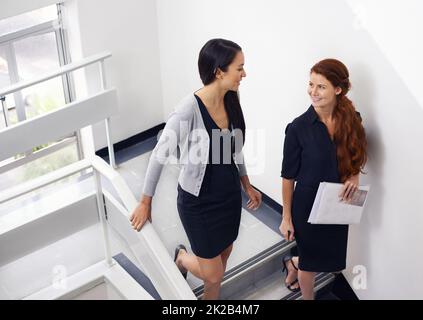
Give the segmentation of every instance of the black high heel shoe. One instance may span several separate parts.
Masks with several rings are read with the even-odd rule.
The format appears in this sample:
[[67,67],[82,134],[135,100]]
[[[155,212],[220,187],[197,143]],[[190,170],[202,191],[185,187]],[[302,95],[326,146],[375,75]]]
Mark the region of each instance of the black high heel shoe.
[[[186,247],[182,244],[179,244],[175,249],[174,257],[174,261],[176,265],[176,261],[180,250],[185,250],[187,253],[187,251]],[[182,272],[184,271],[181,270],[180,269],[181,273],[186,280],[187,276],[188,271]]]
[[[291,263],[294,268],[298,271],[298,269],[295,265],[292,259],[294,258],[290,255],[286,255],[283,259],[283,269],[282,271],[286,273],[286,278],[288,277],[289,269],[288,271],[287,263]],[[293,288],[292,286],[298,283],[298,276],[293,282],[289,283],[284,282],[286,286],[290,291],[294,292],[296,292],[300,291],[300,288]]]

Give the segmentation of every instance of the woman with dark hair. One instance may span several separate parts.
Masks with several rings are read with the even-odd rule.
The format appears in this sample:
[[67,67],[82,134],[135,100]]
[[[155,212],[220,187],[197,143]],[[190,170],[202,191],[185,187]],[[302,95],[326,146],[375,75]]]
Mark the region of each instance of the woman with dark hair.
[[241,184],[249,199],[247,207],[255,210],[261,205],[261,194],[250,185],[243,160],[242,150],[245,134],[245,123],[237,92],[242,78],[246,76],[244,69],[244,56],[240,46],[231,41],[222,39],[212,39],[205,44],[199,54],[198,64],[200,76],[204,87],[183,99],[170,116],[149,161],[144,186],[142,198],[139,205],[132,214],[131,221],[134,228],[139,231],[146,221],[151,219],[151,202],[163,165],[179,146],[181,170],[178,181],[178,191],[177,206],[179,215],[189,240],[193,254],[188,253],[184,245],[177,245],[173,259],[185,278],[188,271],[204,281],[204,299],[215,299],[219,297],[220,286],[233,245],[238,235],[241,213]]
[[287,126],[283,154],[282,170],[281,174],[282,178],[283,216],[280,231],[288,241],[297,240],[298,257],[286,256],[283,261],[287,287],[293,291],[301,290],[304,299],[314,299],[314,280],[317,272],[337,272],[345,269],[348,233],[348,225],[324,225],[308,224],[308,220],[317,191],[320,182],[331,182],[344,184],[339,194],[342,201],[350,199],[359,186],[359,175],[367,160],[366,150],[367,146],[366,138],[360,115],[346,95],[351,87],[348,70],[342,62],[334,59],[326,59],[319,62],[311,68],[308,90],[312,103],[308,110]]

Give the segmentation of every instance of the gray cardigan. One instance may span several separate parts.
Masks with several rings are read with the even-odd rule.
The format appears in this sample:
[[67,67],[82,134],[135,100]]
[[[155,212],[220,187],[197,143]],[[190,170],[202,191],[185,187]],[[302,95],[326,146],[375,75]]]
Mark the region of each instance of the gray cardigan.
[[[197,100],[192,92],[178,104],[174,111],[169,117],[156,146],[153,151],[149,161],[144,183],[143,194],[149,196],[153,196],[164,164],[171,162],[180,164],[181,168],[178,181],[182,189],[196,196],[199,195],[209,157],[209,137],[206,130],[198,104]],[[235,152],[232,156],[238,168],[240,177],[247,175],[242,152],[242,147],[236,146]],[[175,156],[178,145],[180,150],[180,155],[179,159]]]

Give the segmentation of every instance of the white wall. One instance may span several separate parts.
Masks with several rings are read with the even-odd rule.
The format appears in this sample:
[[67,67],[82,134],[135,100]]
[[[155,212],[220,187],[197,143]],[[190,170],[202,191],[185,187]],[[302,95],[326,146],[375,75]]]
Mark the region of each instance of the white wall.
[[[350,96],[363,116],[369,140],[369,161],[362,182],[372,184],[371,197],[361,224],[351,228],[349,243],[348,266],[344,273],[351,284],[360,283],[354,281],[353,266],[365,265],[367,273],[367,289],[355,289],[360,299],[423,298],[423,279],[419,276],[423,266],[423,259],[420,255],[420,245],[423,241],[422,224],[423,201],[420,195],[420,183],[423,179],[423,152],[420,147],[423,134],[423,102],[420,86],[422,48],[415,43],[422,38],[423,22],[417,18],[423,11],[423,4],[417,0],[395,1],[300,0],[295,2],[270,0],[261,2],[248,0],[216,1],[196,0],[159,0],[157,5],[164,116],[168,114],[180,98],[201,86],[197,70],[198,51],[207,40],[214,37],[228,38],[240,44],[245,52],[247,77],[241,85],[241,100],[248,128],[265,130],[264,158],[261,162],[263,173],[251,176],[252,183],[281,204],[280,175],[284,131],[286,124],[306,110],[310,103],[306,94],[309,68],[318,60],[329,57],[339,58],[349,67],[353,89]],[[256,140],[248,138],[246,147],[250,149]]]
[[[113,86],[118,89],[120,113],[111,119],[112,142],[120,141],[163,122],[162,99],[159,65],[156,4],[155,0],[127,0],[121,1],[81,0],[70,0],[65,2],[65,22],[70,40],[72,59],[74,60],[104,51],[110,51],[113,56],[106,61],[106,72],[109,86]],[[87,68],[85,74],[87,78],[88,93],[96,93],[100,87],[98,66]],[[98,124],[93,127],[95,148],[97,150],[107,145],[104,124]]]

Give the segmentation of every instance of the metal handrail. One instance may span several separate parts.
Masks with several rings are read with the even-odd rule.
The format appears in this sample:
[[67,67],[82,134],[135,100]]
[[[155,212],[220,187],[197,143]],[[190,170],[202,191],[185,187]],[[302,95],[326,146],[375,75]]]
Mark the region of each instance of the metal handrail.
[[40,83],[65,74],[79,69],[97,62],[103,61],[107,58],[111,57],[112,54],[109,52],[103,52],[83,59],[77,62],[75,62],[62,66],[57,69],[53,71],[48,72],[42,75],[35,78],[29,80],[21,81],[12,85],[0,89],[0,97],[26,88]]
[[[166,248],[162,243],[151,223],[147,221],[139,233],[139,235],[147,245],[148,249],[154,247],[154,250],[150,250],[149,254],[154,256],[155,260],[160,261],[159,268],[164,271],[161,273],[165,278],[165,283],[170,284],[174,291],[173,293],[173,299],[178,296],[178,299],[195,299],[195,296],[185,280],[183,279],[179,270],[172,260]],[[125,181],[119,173],[108,165],[103,159],[97,156],[93,156],[90,160],[94,171],[102,174],[112,185],[117,193],[128,213],[128,219],[130,214],[135,209],[138,203]],[[97,179],[97,191],[101,187],[99,179]]]
[[[91,168],[93,169],[95,181],[97,206],[102,227],[106,260],[111,266],[113,263],[111,252],[111,248],[105,216],[104,206],[100,176],[105,177],[111,184],[117,193],[127,211],[127,215],[135,209],[138,203],[125,181],[119,173],[108,165],[103,159],[97,156],[92,156],[91,158],[82,160],[43,176],[17,186],[6,191],[0,192],[0,203],[5,202],[42,187],[78,172]],[[149,248],[155,248],[148,253],[158,262],[158,267],[162,270],[161,275],[164,275],[163,283],[170,284],[173,291],[171,294],[173,298],[186,299],[195,299],[195,296],[175,265],[154,229],[151,223],[147,221],[146,223],[138,234]]]

